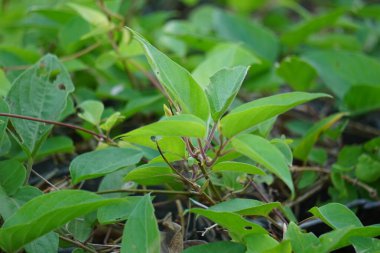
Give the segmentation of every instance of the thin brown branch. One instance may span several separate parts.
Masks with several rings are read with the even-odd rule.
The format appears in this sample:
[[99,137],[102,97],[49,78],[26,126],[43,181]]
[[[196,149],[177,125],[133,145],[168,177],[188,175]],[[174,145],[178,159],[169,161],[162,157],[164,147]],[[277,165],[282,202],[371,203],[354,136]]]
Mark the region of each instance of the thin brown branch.
[[72,244],[73,245],[83,249],[84,250],[85,250],[92,253],[97,253],[97,251],[85,245],[78,241],[65,237],[61,235],[59,235],[59,238],[62,240]]
[[197,192],[191,191],[182,191],[168,190],[148,189],[118,189],[114,190],[108,190],[95,192],[98,194],[121,193],[123,192],[128,193],[139,193],[143,194],[145,193],[160,194],[187,195],[201,195]]

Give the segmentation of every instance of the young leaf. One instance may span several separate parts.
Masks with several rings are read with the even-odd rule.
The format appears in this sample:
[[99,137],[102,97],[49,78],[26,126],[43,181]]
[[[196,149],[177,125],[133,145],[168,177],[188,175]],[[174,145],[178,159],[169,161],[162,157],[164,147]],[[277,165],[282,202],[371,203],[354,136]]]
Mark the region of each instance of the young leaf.
[[87,121],[93,125],[97,126],[100,124],[101,118],[102,115],[104,110],[104,106],[101,102],[93,100],[89,100],[82,102],[78,107],[84,112],[78,113],[79,117]]
[[24,245],[64,224],[72,219],[93,211],[102,206],[115,203],[120,200],[116,199],[104,199],[97,195],[89,192],[78,190],[61,190],[36,197],[24,205],[9,218],[4,223],[0,230],[0,247],[6,251],[15,252]]
[[220,241],[218,242],[214,242],[201,245],[194,246],[186,249],[183,253],[216,253],[214,252],[223,253],[245,253],[246,249],[244,245],[235,242],[225,241]]
[[294,149],[293,153],[295,157],[304,161],[307,160],[308,156],[311,151],[312,148],[317,141],[319,136],[325,131],[328,129],[338,121],[346,114],[344,113],[337,113],[321,120],[308,130],[301,140]]
[[70,172],[72,179],[72,183],[75,184],[83,180],[99,177],[115,171],[128,166],[134,165],[139,162],[142,157],[142,153],[136,149],[126,148],[121,148],[111,147],[109,148],[103,149],[85,153],[77,157],[71,162],[70,167]]
[[150,195],[147,194],[138,202],[135,208],[130,215],[123,232],[121,253],[130,253],[128,252],[144,253],[148,252],[153,253],[160,253],[160,236],[158,228],[157,221],[154,214],[154,208],[152,204]]
[[289,240],[292,246],[293,251],[296,253],[318,253],[320,252],[318,248],[319,248],[320,244],[319,239],[312,233],[305,233],[301,232],[299,227],[293,222],[290,222],[290,223],[284,237],[285,240]]
[[23,184],[25,180],[26,174],[26,170],[22,164],[16,160],[6,160],[0,162],[0,185],[7,194],[8,195],[12,195],[17,192],[17,191]]
[[258,216],[267,216],[275,208],[279,207],[281,203],[277,202],[265,203],[257,200],[236,198],[237,199],[232,199],[215,205],[210,207],[209,210],[220,212],[231,212],[236,213],[241,215]]
[[170,117],[166,117],[159,121],[139,128],[127,133],[120,136],[128,140],[128,136],[149,136],[147,137],[156,136],[175,136],[182,137],[180,136],[195,137],[204,137],[206,133],[206,125],[204,121],[197,117],[189,114],[182,114],[180,115],[175,115]]
[[104,206],[99,208],[97,214],[97,218],[100,224],[109,224],[119,222],[128,219],[138,203],[141,201],[142,197],[138,196],[129,196],[121,199],[118,203],[111,205]]
[[[287,164],[287,161],[283,154],[272,144],[267,140],[261,137],[254,135],[244,134],[236,137],[232,140],[232,144],[236,151],[250,158],[254,161],[262,165],[276,175],[282,180],[284,181],[294,195],[294,188],[292,179],[290,171]],[[277,159],[273,159],[274,156]]]
[[223,171],[229,171],[246,173],[250,174],[265,175],[265,172],[261,169],[253,165],[245,163],[230,161],[224,161],[226,162],[222,162],[218,163],[212,167],[212,170],[216,172]]
[[210,83],[210,78],[218,72],[223,69],[228,68],[226,69],[232,68],[236,66],[247,66],[260,63],[260,60],[251,52],[247,49],[236,43],[224,43],[216,46],[206,55],[206,59],[196,67],[192,74],[195,80],[203,87],[207,87]]
[[124,179],[126,181],[133,181],[139,184],[144,185],[157,185],[165,183],[169,183],[176,180],[176,176],[170,167],[164,163],[156,163],[152,164],[146,164],[138,167],[129,172]]
[[206,93],[209,100],[212,119],[216,122],[220,119],[222,115],[226,112],[231,104],[235,98],[248,71],[248,67],[240,66],[232,68],[226,68],[219,71],[213,75],[210,79],[210,84],[206,88]]
[[266,234],[268,233],[264,228],[259,225],[255,223],[250,222],[242,217],[242,216],[235,213],[229,212],[221,212],[208,209],[193,208],[189,211],[203,216],[211,220],[221,226],[227,229],[232,239],[242,243],[244,237],[247,235],[260,233],[261,234]]
[[190,113],[206,121],[209,119],[209,106],[206,95],[202,88],[200,86],[193,78],[189,72],[173,61],[171,59],[154,47],[140,35],[128,28],[143,47],[150,64],[156,76],[174,101],[178,103],[184,113]]
[[358,237],[354,237],[350,239],[350,241],[353,245],[357,253],[373,253],[380,252],[380,240],[375,238]]
[[253,234],[245,237],[244,240],[247,246],[247,250],[246,253],[264,253],[280,244],[274,239],[270,236],[266,234]]
[[363,225],[357,217],[350,209],[343,205],[339,203],[331,203],[318,208],[316,206],[309,210],[314,216],[319,218],[328,225],[334,229],[338,229],[348,227],[363,227]]
[[275,116],[283,113],[301,104],[320,97],[329,97],[325,94],[319,93],[289,92],[291,93],[280,94],[255,100],[251,102],[242,105],[232,110],[229,114],[222,118],[221,123],[221,130],[224,136],[231,137],[260,123]]
[[[74,91],[74,86],[71,81],[70,76],[65,67],[61,64],[56,56],[48,54],[41,59],[40,61],[24,72],[15,80],[7,96],[7,101],[10,109],[10,113],[23,115],[43,119],[57,121],[64,110],[67,102],[67,98],[70,93]],[[30,155],[36,152],[43,139],[51,129],[53,125],[49,125],[42,123],[28,120],[18,119],[11,119],[13,125],[18,135],[21,139],[22,144]]]

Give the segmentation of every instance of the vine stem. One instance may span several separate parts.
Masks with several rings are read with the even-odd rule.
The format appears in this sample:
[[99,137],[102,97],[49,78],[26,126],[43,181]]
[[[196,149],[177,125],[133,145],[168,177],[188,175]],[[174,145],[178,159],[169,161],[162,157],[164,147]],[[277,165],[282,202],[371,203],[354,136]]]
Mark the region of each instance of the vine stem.
[[66,123],[49,120],[48,120],[21,115],[8,113],[0,113],[0,116],[15,118],[33,121],[49,124],[65,127],[81,131],[89,134],[99,139],[99,141],[103,141],[105,140],[110,143],[114,142],[113,141],[113,140],[106,136],[102,134],[99,134],[95,132],[85,128],[78,126]]
[[72,244],[89,252],[93,253],[97,253],[97,251],[85,245],[80,242],[73,240],[69,238],[65,237],[61,235],[59,235],[59,238],[62,240]]
[[200,195],[198,192],[188,191],[161,190],[153,189],[118,189],[114,190],[108,190],[95,192],[98,194],[102,194],[117,193],[121,192],[134,193],[144,193],[163,194],[169,194],[188,195]]

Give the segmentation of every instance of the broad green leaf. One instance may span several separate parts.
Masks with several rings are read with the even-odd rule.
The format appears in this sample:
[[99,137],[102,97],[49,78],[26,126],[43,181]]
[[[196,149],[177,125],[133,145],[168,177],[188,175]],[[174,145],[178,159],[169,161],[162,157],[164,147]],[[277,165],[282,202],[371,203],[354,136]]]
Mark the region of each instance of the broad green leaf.
[[358,237],[354,237],[350,239],[350,241],[353,245],[357,253],[373,253],[380,252],[380,240],[375,238]]
[[253,165],[245,163],[230,161],[224,161],[226,162],[222,162],[218,163],[212,167],[212,170],[216,172],[223,171],[229,171],[246,173],[250,174],[265,175],[265,172],[261,169]]
[[121,148],[111,147],[109,148],[103,149],[85,153],[77,157],[71,162],[70,167],[70,172],[72,179],[72,183],[76,184],[81,181],[88,179],[99,177],[103,176],[107,174],[126,167],[137,164],[141,160],[142,156],[141,152],[135,149],[127,148]]
[[235,213],[229,212],[221,212],[208,209],[192,208],[194,209],[190,209],[190,212],[201,215],[211,220],[221,226],[227,229],[232,239],[238,242],[242,242],[245,236],[251,234],[266,234],[268,233],[264,228],[259,225],[255,223],[250,222],[242,217],[241,215]]
[[158,228],[157,221],[154,214],[154,208],[152,204],[150,195],[146,194],[136,205],[135,208],[130,215],[128,220],[124,228],[123,234],[122,241],[121,253],[127,253],[131,252],[142,253],[150,252],[151,253],[160,253],[160,236]]
[[232,68],[226,68],[219,71],[214,74],[210,79],[210,84],[206,88],[206,93],[210,104],[211,116],[214,121],[217,122],[229,108],[235,98],[248,71],[248,67],[240,66]]
[[26,176],[26,170],[22,164],[16,160],[6,160],[0,162],[0,185],[7,194],[8,195],[12,195],[17,192],[17,191],[24,183]]
[[107,118],[105,122],[100,125],[100,128],[108,132],[116,125],[124,120],[125,118],[126,117],[122,116],[120,112],[116,112],[111,115],[111,116]]
[[143,47],[150,64],[155,74],[172,99],[177,102],[183,112],[192,114],[206,121],[209,119],[209,106],[206,95],[200,85],[196,82],[188,71],[173,61],[171,59],[154,47],[140,35],[134,31],[130,30]]
[[89,192],[78,190],[61,190],[36,197],[24,205],[9,218],[4,223],[0,230],[0,236],[2,239],[0,242],[0,247],[7,251],[16,251],[24,245],[64,224],[74,218],[85,214],[95,210],[100,207],[108,204],[112,204],[118,201],[117,199],[104,199],[97,195]]
[[320,30],[325,27],[332,26],[337,19],[344,13],[344,9],[337,9],[333,11],[307,20],[297,24],[288,31],[284,33],[282,37],[282,41],[286,44],[290,46],[295,46],[301,43],[311,34]]
[[118,203],[98,208],[97,217],[100,224],[109,224],[122,221],[128,219],[134,209],[139,202],[141,201],[142,197],[138,196],[131,196],[123,198],[118,202]]
[[[69,74],[56,56],[48,54],[42,58],[39,62],[34,65],[21,74],[14,82],[7,96],[7,100],[11,113],[34,117],[42,119],[55,121],[59,120],[61,114],[65,109],[68,95],[75,90]],[[33,155],[39,147],[41,142],[51,129],[53,125],[49,125],[42,123],[28,120],[16,119],[11,119],[13,125],[22,143],[29,155]]]
[[278,245],[274,247],[264,251],[263,253],[292,253],[292,250],[291,245],[289,241],[282,241],[282,242],[278,244]]
[[348,227],[363,227],[363,225],[357,217],[350,209],[343,205],[338,203],[331,203],[318,208],[316,206],[309,210],[314,216],[319,218],[325,223],[331,227],[335,229],[340,229]]
[[276,71],[276,73],[286,81],[294,90],[299,91],[306,91],[311,85],[312,81],[316,78],[317,74],[314,68],[312,67],[306,62],[301,59],[295,56],[291,56],[284,59]]
[[182,114],[180,115],[175,115],[170,117],[166,117],[159,121],[139,128],[127,133],[120,136],[127,140],[129,136],[145,136],[149,137],[154,136],[175,136],[182,137],[180,136],[197,137],[204,137],[206,133],[206,126],[205,122],[195,116],[188,114]]
[[372,58],[361,53],[346,52],[344,51],[321,50],[319,51],[309,51],[302,56],[303,59],[315,68],[326,86],[333,91],[333,93],[342,100],[352,87],[356,85],[367,85],[377,87],[380,85],[380,62],[374,58]]
[[326,233],[319,237],[322,244],[318,252],[330,252],[335,250],[349,245],[351,238],[358,237],[358,236],[363,237],[376,237],[380,235],[380,225],[371,225],[373,226],[359,227],[355,227],[353,226],[335,230],[331,232]]
[[255,100],[251,102],[242,105],[232,110],[229,114],[222,118],[221,123],[221,132],[227,137],[231,137],[260,123],[273,117],[283,113],[299,105],[314,99],[322,97],[329,97],[326,94],[318,93],[290,92],[290,93],[279,94]]
[[246,249],[244,245],[235,242],[225,241],[218,241],[220,242],[216,242],[208,243],[203,245],[199,245],[187,248],[187,249],[182,252],[184,253],[216,253],[214,252],[223,253],[245,253]]
[[277,57],[279,50],[279,42],[276,36],[270,30],[251,20],[247,18],[245,18],[229,13],[225,11],[220,10],[215,12],[214,20],[214,26],[216,31],[218,35],[224,39],[236,42],[243,42],[245,46],[253,51],[257,55],[270,62],[274,62]]
[[262,216],[268,216],[271,211],[275,208],[280,206],[280,202],[265,203],[260,201],[251,199],[246,199],[236,198],[223,202],[222,202],[208,208],[208,210],[219,212],[231,212],[236,213],[242,215],[247,215],[251,216],[255,215]]
[[248,66],[254,64],[259,64],[260,60],[251,52],[238,44],[234,43],[225,43],[215,46],[211,51],[207,53],[205,60],[198,65],[195,69],[192,74],[195,80],[203,87],[207,87],[210,83],[210,78],[216,74],[216,73],[225,68],[232,68],[236,66]]
[[87,240],[90,236],[96,221],[96,214],[97,213],[93,212],[84,216],[78,217],[74,219],[67,223],[65,227],[70,234],[77,240],[81,242],[83,242]]
[[1,68],[0,70],[0,98],[6,96],[11,87],[11,83],[8,80],[3,70]]
[[146,164],[138,167],[129,172],[124,178],[125,181],[133,181],[139,184],[144,185],[158,185],[175,181],[178,177],[174,173],[171,168],[167,165],[163,163],[155,163],[151,164]]
[[306,161],[312,149],[312,148],[317,141],[320,135],[331,127],[345,115],[345,113],[338,113],[336,114],[330,115],[329,117],[325,118],[312,126],[302,138],[300,142],[295,146],[293,153],[295,157],[301,160]]
[[280,244],[277,241],[267,234],[251,234],[253,235],[249,235],[244,238],[245,244],[246,242],[247,249],[246,253],[262,253],[266,252],[272,248],[273,248]]
[[[272,144],[267,140],[261,137],[254,135],[244,134],[236,137],[232,140],[232,144],[236,151],[248,157],[254,161],[262,165],[270,171],[276,175],[288,186],[292,193],[292,196],[294,193],[294,188],[292,179],[290,171],[288,166],[287,161],[283,154]],[[274,156],[277,159],[273,159]]]
[[291,140],[289,140],[282,138],[275,138],[277,139],[272,139],[270,142],[274,145],[275,145],[277,149],[281,152],[286,159],[289,167],[290,166],[291,166],[293,162],[293,156],[292,151],[289,145],[290,142],[291,144]]
[[285,240],[289,240],[292,246],[293,251],[296,253],[318,253],[320,252],[318,248],[319,248],[320,244],[319,239],[312,233],[305,233],[301,232],[300,228],[293,222],[290,222],[284,237]]
[[83,102],[78,106],[82,111],[82,112],[77,114],[79,117],[87,121],[93,125],[97,126],[100,124],[101,118],[102,115],[104,110],[104,106],[102,102],[97,101],[93,100],[87,100]]
[[367,85],[353,85],[346,93],[343,99],[345,105],[352,113],[359,114],[363,113],[380,108],[380,103],[379,99],[380,93],[380,85],[375,86]]
[[366,154],[361,154],[359,157],[358,162],[355,169],[355,174],[358,179],[364,182],[371,183],[376,182],[380,177],[380,161]]

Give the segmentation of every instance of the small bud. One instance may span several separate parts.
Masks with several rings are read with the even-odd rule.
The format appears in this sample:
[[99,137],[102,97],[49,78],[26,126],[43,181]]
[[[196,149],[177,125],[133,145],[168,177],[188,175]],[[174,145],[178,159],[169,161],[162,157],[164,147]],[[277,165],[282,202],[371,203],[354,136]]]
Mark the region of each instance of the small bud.
[[173,116],[172,112],[169,107],[165,104],[164,103],[163,108],[165,113],[165,117],[166,116],[168,117]]

